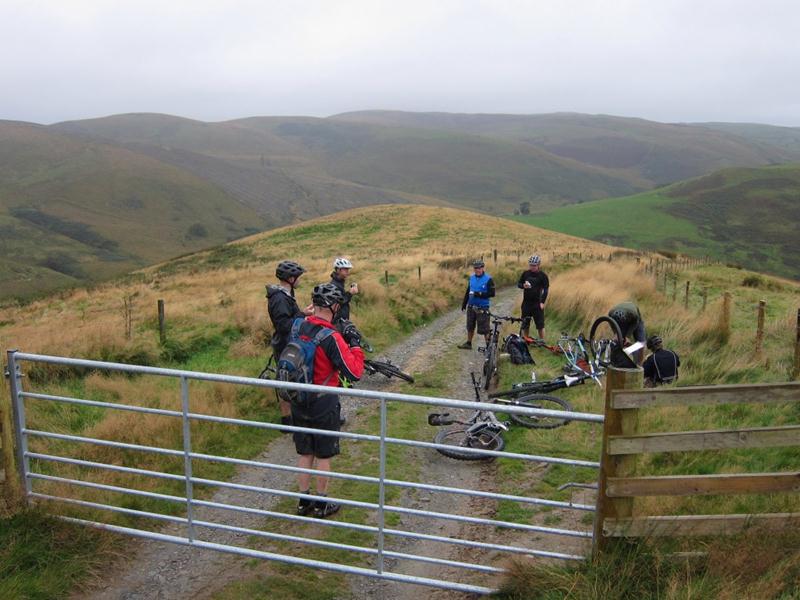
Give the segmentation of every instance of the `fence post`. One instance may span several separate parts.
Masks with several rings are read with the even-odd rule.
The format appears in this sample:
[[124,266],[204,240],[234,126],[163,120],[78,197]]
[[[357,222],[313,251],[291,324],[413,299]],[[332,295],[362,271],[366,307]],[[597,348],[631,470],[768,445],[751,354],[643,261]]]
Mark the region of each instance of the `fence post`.
[[385,283],[387,287],[389,284],[389,275],[388,270],[385,270]]
[[[13,423],[15,459],[19,480],[20,492],[25,494],[21,496],[22,503],[27,503],[31,488],[31,482],[27,475],[30,471],[28,458],[27,435],[24,431],[26,424],[24,400],[19,395],[21,388],[21,374],[19,366],[16,361],[16,350],[7,351],[9,379],[10,402],[12,407],[14,424]],[[11,474],[6,473],[7,481]]]
[[0,467],[4,470],[3,495],[7,508],[12,511],[21,504],[22,496],[21,482],[18,476],[18,466],[15,459],[15,431],[12,417],[13,413],[11,398],[9,393],[10,373],[8,369],[4,367],[3,372],[7,381],[0,381]]
[[418,279],[421,280],[421,266],[418,265]]
[[702,302],[702,308],[701,312],[703,312],[706,310],[708,289],[707,287],[703,287],[702,293],[702,297],[703,301]]
[[497,248],[493,249],[493,261],[496,265],[497,262]]
[[164,299],[158,299],[157,304],[158,315],[159,337],[160,343],[161,345],[165,344],[166,340],[165,321],[165,314]]
[[755,355],[760,356],[763,346],[765,312],[766,300],[760,300],[758,304],[757,324],[757,328],[755,342]]
[[723,300],[722,313],[720,317],[720,329],[726,338],[730,335],[731,317],[731,296],[730,292],[725,292],[723,296]]
[[676,273],[673,278],[673,284],[672,301],[675,302],[676,300],[677,294],[678,278],[677,273]]
[[609,498],[605,495],[609,477],[631,476],[635,469],[636,455],[612,456],[608,454],[609,435],[631,435],[637,433],[638,423],[638,409],[615,409],[612,405],[613,391],[625,389],[639,389],[643,387],[643,371],[642,367],[632,368],[623,368],[609,367],[606,374],[605,417],[603,427],[602,449],[593,535],[593,557],[606,548],[609,540],[603,537],[603,523],[606,518],[623,518],[632,516],[633,498]]
[[800,374],[800,308],[797,312],[796,337],[795,343],[794,362],[794,366],[793,370],[792,379],[797,379]]
[[664,296],[666,296],[668,292],[667,289],[668,270],[666,268],[663,273],[663,284]]
[[689,298],[690,282],[688,279],[686,282],[685,289],[684,306],[687,310],[688,309],[689,303]]

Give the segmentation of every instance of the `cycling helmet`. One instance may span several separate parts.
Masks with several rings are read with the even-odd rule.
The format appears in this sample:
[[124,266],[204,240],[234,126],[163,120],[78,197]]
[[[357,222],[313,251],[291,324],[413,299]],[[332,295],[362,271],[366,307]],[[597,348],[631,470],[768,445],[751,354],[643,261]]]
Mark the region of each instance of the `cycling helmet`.
[[352,269],[353,267],[351,261],[346,258],[342,257],[337,257],[334,261],[333,265],[334,269],[338,269],[343,268]]
[[663,345],[663,341],[661,337],[657,335],[651,335],[647,340],[646,345],[649,350],[654,351],[659,348]]
[[529,265],[540,265],[541,261],[541,260],[540,256],[536,255],[534,255],[530,257],[528,261]]
[[484,268],[485,264],[483,260],[481,259],[475,259],[472,264],[473,268]]
[[293,261],[286,260],[278,263],[276,270],[276,275],[278,279],[285,281],[292,277],[298,277],[304,273],[305,269],[297,263]]
[[314,287],[312,294],[312,301],[315,306],[329,307],[335,304],[342,304],[345,300],[343,293],[337,286],[331,283],[324,283]]
[[619,307],[615,307],[609,311],[608,316],[616,321],[623,333],[624,334],[636,321],[635,315],[629,311]]

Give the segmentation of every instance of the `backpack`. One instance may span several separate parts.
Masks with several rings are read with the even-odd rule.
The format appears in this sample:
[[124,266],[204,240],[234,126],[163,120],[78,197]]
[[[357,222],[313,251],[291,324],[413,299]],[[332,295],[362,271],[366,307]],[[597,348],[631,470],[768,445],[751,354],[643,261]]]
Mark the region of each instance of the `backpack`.
[[[289,337],[289,341],[278,359],[277,366],[277,380],[284,382],[313,384],[314,358],[317,348],[323,340],[333,334],[334,330],[322,326],[312,337],[301,335],[300,330],[305,321],[302,317],[294,320]],[[306,412],[310,408],[311,398],[311,392],[278,388],[277,392],[280,399],[288,402],[301,412]],[[328,384],[329,378],[322,385]]]
[[536,364],[530,353],[528,346],[522,338],[515,334],[511,334],[506,338],[504,351],[509,354],[512,364]]

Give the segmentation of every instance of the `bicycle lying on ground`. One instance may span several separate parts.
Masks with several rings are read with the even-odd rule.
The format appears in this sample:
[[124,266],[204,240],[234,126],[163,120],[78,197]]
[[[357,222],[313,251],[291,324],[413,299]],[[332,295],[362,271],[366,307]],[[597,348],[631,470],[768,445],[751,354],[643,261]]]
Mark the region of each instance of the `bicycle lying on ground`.
[[365,372],[370,375],[377,374],[381,374],[388,378],[396,377],[404,380],[409,383],[414,383],[414,379],[410,374],[406,373],[387,359],[386,361],[382,361],[369,359],[365,359],[364,362]]

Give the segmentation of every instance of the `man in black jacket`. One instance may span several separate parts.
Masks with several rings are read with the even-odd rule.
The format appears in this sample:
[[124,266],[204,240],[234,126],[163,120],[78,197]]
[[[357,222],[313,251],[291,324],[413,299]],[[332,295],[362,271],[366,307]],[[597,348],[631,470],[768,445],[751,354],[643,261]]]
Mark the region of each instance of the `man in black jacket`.
[[[287,344],[293,323],[296,318],[302,318],[313,313],[313,306],[309,305],[304,311],[300,309],[295,299],[295,288],[300,277],[305,271],[304,267],[293,261],[286,260],[279,263],[276,269],[276,275],[279,284],[266,285],[267,292],[268,312],[273,325],[274,332],[270,343],[276,363]],[[279,405],[281,416],[281,423],[285,425],[292,425],[291,407],[288,402],[279,399]]]
[[350,320],[350,303],[352,296],[359,293],[358,286],[355,282],[346,286],[346,280],[349,276],[353,266],[349,259],[343,257],[339,257],[334,260],[333,269],[330,283],[334,284],[342,293],[344,300],[334,318],[334,324],[338,324],[342,320]]
[[518,281],[517,287],[523,290],[523,300],[521,308],[521,315],[524,320],[522,332],[525,341],[531,341],[529,337],[530,322],[533,318],[540,339],[544,339],[545,331],[544,308],[549,289],[549,277],[541,270],[541,259],[537,254],[529,258],[529,269],[523,272]]
[[645,387],[655,387],[660,385],[674,382],[678,377],[678,368],[680,365],[680,359],[674,351],[663,349],[663,339],[657,335],[653,335],[648,338],[646,343],[647,347],[652,353],[645,361],[643,366],[644,372],[644,383]]

